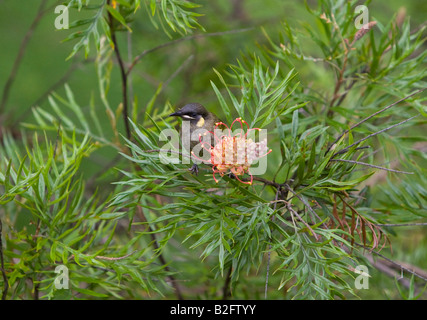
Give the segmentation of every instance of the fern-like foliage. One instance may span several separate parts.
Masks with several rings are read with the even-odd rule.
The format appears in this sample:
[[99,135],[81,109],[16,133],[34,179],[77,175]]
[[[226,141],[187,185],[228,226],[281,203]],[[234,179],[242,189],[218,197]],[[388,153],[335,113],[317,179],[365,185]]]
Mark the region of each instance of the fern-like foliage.
[[[44,298],[60,298],[71,297],[69,293],[55,287],[56,267],[62,266],[67,268],[70,278],[69,286],[78,293],[99,298],[117,295],[118,291],[122,290],[124,280],[137,283],[141,288],[157,290],[152,282],[150,272],[145,267],[148,263],[138,260],[145,250],[134,250],[129,243],[124,247],[117,247],[113,240],[114,232],[117,225],[117,214],[112,214],[107,205],[108,199],[103,200],[96,192],[89,196],[85,191],[85,182],[79,172],[82,161],[92,153],[94,146],[87,134],[80,142],[76,138],[76,134],[72,134],[70,143],[64,136],[59,136],[54,144],[45,139],[44,143],[35,135],[24,157],[19,154],[9,160],[5,158],[1,159],[0,166],[2,173],[0,177],[1,196],[0,203],[9,217],[17,220],[28,219],[34,224],[32,236],[25,236],[27,230],[17,223],[16,228],[8,230],[7,247],[3,254],[9,262],[7,264],[9,287],[22,286],[28,277],[38,284],[37,289],[43,293]],[[102,282],[102,291],[90,289],[97,286]],[[12,146],[5,139],[4,144],[8,149]],[[95,279],[107,277],[107,281]],[[13,200],[14,206],[8,206]],[[86,288],[80,285],[86,282]],[[16,259],[14,263],[9,259]],[[28,273],[28,269],[35,272]]]
[[[382,24],[374,18],[360,30],[354,27],[356,1],[319,1],[316,7],[306,4],[311,21],[298,26],[285,22],[277,27],[278,37],[266,29],[259,30],[265,37],[255,53],[244,54],[227,68],[215,67],[204,96],[211,111],[214,106],[226,124],[246,120],[248,127],[266,129],[269,152],[265,157],[266,169],[262,174],[249,175],[255,164],[242,174],[220,171],[220,180],[212,176],[216,165],[199,164],[199,175],[190,174],[190,157],[180,146],[179,123],[168,116],[175,107],[164,94],[165,83],[156,81],[151,95],[129,90],[141,84],[129,75],[152,48],[134,57],[131,49],[127,61],[116,37],[122,31],[131,32],[139,9],[150,17],[150,23],[172,37],[172,32],[185,35],[199,28],[199,5],[189,1],[167,0],[102,0],[95,4],[91,1],[70,0],[68,7],[89,14],[89,18],[75,20],[70,26],[77,30],[66,39],[78,39],[69,57],[84,49],[87,57],[93,44],[96,48],[94,63],[98,84],[88,102],[81,102],[77,91],[66,83],[62,92],[51,92],[45,105],[32,107],[32,117],[21,131],[2,130],[0,146],[0,210],[4,245],[0,246],[3,264],[0,284],[6,297],[81,298],[128,298],[167,297],[228,298],[229,293],[237,298],[277,297],[295,299],[344,299],[360,295],[354,284],[356,266],[370,263],[365,258],[391,251],[394,231],[387,227],[426,221],[427,211],[425,132],[425,66],[427,55],[421,48],[425,43],[425,26],[413,31],[409,22]],[[58,289],[56,269],[60,266],[68,269],[70,289]],[[396,285],[403,298],[418,298],[414,278],[423,279],[414,272],[407,292]],[[122,91],[118,102],[111,98],[113,84]],[[172,42],[181,44],[193,37],[183,37]],[[146,99],[138,101],[138,94]]]

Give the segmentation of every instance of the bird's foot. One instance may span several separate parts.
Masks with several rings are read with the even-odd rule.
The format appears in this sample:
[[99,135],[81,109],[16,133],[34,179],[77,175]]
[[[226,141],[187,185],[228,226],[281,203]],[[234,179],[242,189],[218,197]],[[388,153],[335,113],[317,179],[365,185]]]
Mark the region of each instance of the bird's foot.
[[198,175],[199,169],[198,170],[198,166],[197,164],[193,164],[191,168],[187,169],[193,174]]

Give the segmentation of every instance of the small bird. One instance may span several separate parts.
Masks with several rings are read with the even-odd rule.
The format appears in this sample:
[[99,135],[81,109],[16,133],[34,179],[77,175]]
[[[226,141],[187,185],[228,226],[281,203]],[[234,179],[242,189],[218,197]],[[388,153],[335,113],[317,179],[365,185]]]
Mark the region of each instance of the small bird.
[[[189,103],[177,111],[168,116],[176,116],[182,118],[183,121],[189,121],[190,127],[190,138],[197,129],[203,129],[208,131],[213,132],[215,128],[217,123],[221,121],[216,115],[209,111],[202,105],[198,103]],[[200,142],[193,138],[190,142],[190,151]],[[188,170],[197,175],[198,173],[198,166],[194,163],[192,167]]]

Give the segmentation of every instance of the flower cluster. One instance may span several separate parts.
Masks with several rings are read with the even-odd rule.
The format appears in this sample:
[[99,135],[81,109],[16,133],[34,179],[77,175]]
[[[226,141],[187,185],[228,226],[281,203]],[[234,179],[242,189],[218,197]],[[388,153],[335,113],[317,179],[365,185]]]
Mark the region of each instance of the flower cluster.
[[[214,135],[214,146],[202,141],[200,135],[199,140],[202,147],[210,153],[210,158],[207,162],[212,165],[214,181],[218,182],[215,176],[216,172],[222,175],[231,173],[241,182],[247,184],[252,184],[253,178],[249,170],[252,164],[260,158],[266,155],[272,151],[267,149],[267,143],[266,139],[259,142],[254,142],[252,139],[248,138],[248,134],[253,130],[262,131],[258,128],[249,129],[248,123],[240,118],[236,118],[233,122],[230,127],[221,122],[217,123],[214,132],[208,132]],[[234,135],[232,134],[231,129],[236,122],[240,123],[241,128],[240,132]],[[217,135],[219,125],[227,128],[227,134]],[[250,175],[250,181],[242,181],[239,176],[243,175],[246,173]],[[244,134],[243,123],[246,125],[247,129]]]

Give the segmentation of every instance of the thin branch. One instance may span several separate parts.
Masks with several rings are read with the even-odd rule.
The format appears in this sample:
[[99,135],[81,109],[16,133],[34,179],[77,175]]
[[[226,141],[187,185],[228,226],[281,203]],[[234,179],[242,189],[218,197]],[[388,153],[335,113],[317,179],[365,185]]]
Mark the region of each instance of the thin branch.
[[[269,249],[267,253],[267,262],[265,286],[264,298],[267,299],[268,282],[269,278],[270,265],[271,257],[271,252],[272,246],[270,242],[269,247]],[[275,199],[273,207],[274,212],[276,210],[279,194],[281,190],[281,188],[277,188]],[[274,219],[274,215],[273,214],[272,219]]]
[[[158,258],[160,262],[164,267],[164,270],[168,273],[170,273],[169,267],[164,257],[160,251],[160,248],[158,244],[156,236],[154,232],[154,231],[148,223],[147,226],[152,242],[152,244],[154,251],[158,253]],[[168,279],[171,283],[175,290],[176,295],[179,300],[183,300],[183,297],[180,288],[178,284],[172,275],[168,274]],[[136,208],[142,217],[143,219],[147,221],[144,213],[141,206],[137,206]]]
[[[350,83],[345,87],[345,91],[340,95],[338,96],[340,97],[336,105],[338,106],[341,105],[344,100],[347,96],[350,91],[357,82],[358,78],[354,77]],[[366,71],[362,71],[363,74]]]
[[316,240],[319,240],[318,236],[310,226],[298,213],[297,211],[292,208],[289,202],[286,202],[286,207],[289,211],[289,212],[297,217],[307,228],[312,233]]
[[[122,260],[132,255],[139,250],[135,250],[123,256],[117,257],[112,257],[101,256],[99,255],[94,257],[97,259],[103,260],[114,261]],[[72,254],[69,258],[69,260],[74,259],[74,254]],[[84,254],[85,256],[89,256],[90,255]]]
[[[390,263],[385,260],[379,259],[375,260],[373,254],[364,252],[360,253],[368,260],[371,265],[381,272],[392,278],[396,278],[397,275],[390,264]],[[405,287],[409,288],[410,283],[407,279],[401,278],[403,279],[399,279],[399,280]],[[347,247],[346,246],[342,246],[342,247],[346,252],[350,254],[351,250]],[[351,271],[355,271],[354,268],[350,268]]]
[[[132,34],[129,30],[127,33],[127,51],[128,55],[127,60],[128,58],[128,65],[132,60]],[[127,74],[128,80],[129,95],[131,102],[132,105],[133,103],[134,95],[133,82],[132,77]]]
[[332,108],[333,107],[335,102],[338,98],[339,97],[338,92],[344,80],[344,72],[347,64],[348,58],[348,54],[351,47],[349,48],[346,47],[345,50],[344,58],[342,67],[340,70],[337,82],[336,83],[333,95],[333,97],[330,103],[329,109],[327,115],[328,117],[332,117],[333,113]]
[[188,63],[194,59],[194,55],[192,54],[187,58],[186,58],[184,62],[180,65],[174,73],[164,82],[163,87],[164,88],[166,88],[173,79],[183,70]]
[[[375,251],[371,251],[371,252],[387,261],[403,270],[404,270],[425,281],[427,282],[427,278],[413,271],[406,267],[401,264],[398,263]],[[370,249],[366,247],[362,244],[355,242],[354,244],[365,249],[370,250]]]
[[[123,118],[125,126],[127,138],[130,140],[132,138],[129,121],[128,108],[128,94],[127,79],[127,75],[122,57],[121,56],[114,28],[114,20],[110,12],[108,10],[108,22],[110,29],[111,39],[114,45],[114,50],[120,69],[121,78],[122,82],[122,88],[123,110]],[[111,0],[109,0],[107,5],[111,5]]]
[[[285,183],[284,185],[286,189],[296,196],[309,210],[319,221],[323,221],[322,220],[309,204],[308,204],[304,198],[293,190],[289,185]],[[323,222],[322,225],[326,230],[327,228],[327,227]]]
[[409,98],[427,89],[427,88],[423,88],[423,89],[418,90],[411,94],[391,104],[376,112],[360,121],[346,130],[336,138],[334,142],[331,145],[326,152],[327,153],[328,153],[334,144],[340,140],[342,136],[343,136],[352,130],[373,117],[383,112],[397,104],[408,99]]
[[383,147],[381,147],[377,149],[372,152],[365,155],[360,158],[362,160],[374,155],[383,149],[385,148]]
[[94,60],[89,58],[82,61],[72,63],[69,68],[64,75],[53,84],[36,100],[31,105],[36,106],[42,103],[43,101],[49,94],[68,81],[68,80],[74,72],[75,71],[80,68],[85,64],[91,62],[95,61]]
[[[366,33],[374,27],[377,23],[376,21],[372,21],[362,26],[362,28],[357,31],[354,37],[352,42],[350,43],[348,39],[343,39],[341,33],[340,34],[341,40],[343,44],[344,50],[344,54],[343,63],[339,73],[339,75],[334,91],[327,115],[328,117],[332,117],[333,113],[332,109],[336,101],[340,96],[339,91],[342,84],[345,80],[344,78],[344,74],[348,61],[348,56],[351,50],[353,50],[355,42],[362,38]],[[341,103],[347,94],[349,89],[354,85],[356,81],[354,79],[353,82],[346,87],[346,92],[342,94],[340,99],[337,105]],[[332,16],[333,23],[337,28],[337,24],[335,20],[334,16]]]
[[[119,64],[122,83],[123,112],[123,116],[126,130],[127,139],[131,141],[132,137],[129,121],[128,110],[128,78],[130,69],[126,72],[124,62],[121,56],[115,32],[114,27],[114,20],[110,12],[108,10],[108,22],[110,29],[111,39],[114,45],[114,51],[116,55],[117,60]],[[150,236],[152,240],[152,244],[155,252],[158,252],[158,258],[164,267],[165,271],[169,273],[168,265],[163,255],[159,250],[159,247],[156,236],[150,226],[148,225]],[[182,301],[183,297],[180,288],[172,275],[168,275],[168,278],[172,284],[174,288],[178,299]],[[137,210],[139,210],[142,216],[145,220],[145,215],[142,211],[141,206],[137,206]],[[107,5],[111,5],[111,0],[108,0]]]
[[[68,81],[68,80],[74,72],[84,64],[93,61],[92,59],[86,59],[86,60],[79,62],[75,62],[71,64],[71,65],[64,75],[53,84],[38,98],[30,105],[33,106],[37,106],[43,102],[49,94],[50,94],[62,85]],[[27,110],[23,112],[15,118],[13,122],[16,124],[24,120],[24,118],[29,115],[28,114]]]
[[398,224],[400,223],[394,224],[375,224],[375,225],[383,227],[398,227],[415,226],[427,226],[427,222],[423,223],[404,223]]
[[230,290],[228,290],[228,289],[230,285],[232,269],[232,265],[230,265],[230,266],[227,273],[223,288],[223,294],[222,299],[225,300],[230,296]]
[[383,129],[377,132],[371,134],[357,141],[343,149],[335,153],[332,157],[332,158],[340,154],[342,154],[346,152],[352,147],[374,136],[384,132],[398,126],[407,122],[413,119],[419,115],[414,115],[416,116],[411,117],[400,122],[396,124]]
[[27,32],[24,37],[22,41],[19,49],[18,54],[15,60],[8,78],[4,87],[3,92],[2,99],[0,103],[0,114],[5,110],[8,100],[10,92],[11,87],[14,81],[19,67],[30,39],[40,21],[46,12],[45,7],[48,0],[42,0],[39,6],[36,16]]
[[[351,50],[353,50],[353,46],[356,40],[360,38],[362,35],[360,37],[360,29],[356,34],[353,41],[349,43],[348,39],[343,39],[341,33],[339,34],[344,48],[344,56],[342,66],[339,71],[338,79],[335,85],[333,96],[329,106],[329,109],[327,115],[328,117],[332,117],[333,113],[332,109],[336,101],[340,96],[339,91],[344,81],[344,73],[347,66],[348,60],[348,56]],[[335,26],[337,26],[337,24],[334,17],[332,15],[332,19]],[[370,27],[366,29],[361,29],[369,31]],[[349,85],[350,89],[354,84]],[[370,22],[375,24],[377,22]],[[342,99],[339,100],[342,101]]]
[[171,41],[162,44],[150,49],[145,50],[140,54],[133,59],[133,61],[129,67],[127,71],[127,76],[131,72],[134,67],[141,59],[143,57],[148,54],[163,48],[166,47],[171,46],[184,41],[187,41],[199,38],[219,36],[227,35],[228,34],[232,34],[249,31],[255,29],[252,27],[248,28],[246,28],[242,29],[232,30],[221,32],[215,32],[211,33],[199,34],[188,36]]
[[[252,180],[262,182],[263,184],[271,186],[276,188],[280,188],[282,185],[273,181],[268,180],[260,177],[254,176],[253,176]],[[249,181],[250,181],[250,179],[242,178],[241,180],[246,182]]]
[[408,172],[391,169],[375,165],[370,164],[368,163],[351,160],[339,159],[330,159],[330,161],[344,162],[357,164],[366,166],[383,170],[397,173],[408,174],[415,174],[412,172]]
[[169,152],[174,153],[190,159],[191,159],[191,156],[189,156],[186,154],[179,151],[174,150],[162,149],[149,149],[147,150],[142,150],[143,152],[148,153],[152,153]]
[[427,87],[419,90],[418,90],[411,94],[391,104],[376,112],[360,121],[354,125],[349,129],[345,131],[344,132],[340,137],[338,137],[336,141],[338,141],[342,136],[360,125],[378,114],[383,112],[397,104],[408,99],[409,98],[417,94],[422,92],[427,89]]
[[99,256],[95,256],[96,259],[106,260],[111,261],[115,261],[122,260],[134,254],[138,250],[135,250],[131,252],[130,253],[123,256],[117,257],[113,257]]
[[[185,153],[181,153],[180,151],[165,149],[149,149],[147,150],[143,150],[143,152],[148,153],[152,153],[169,152],[177,154],[187,158],[191,159],[191,156],[186,155]],[[262,178],[261,177],[253,176],[253,180],[256,181],[258,181],[270,186],[277,188],[279,188],[285,184],[283,184],[277,183],[273,181]],[[243,178],[240,180],[245,181],[250,181],[250,179],[247,179]]]

